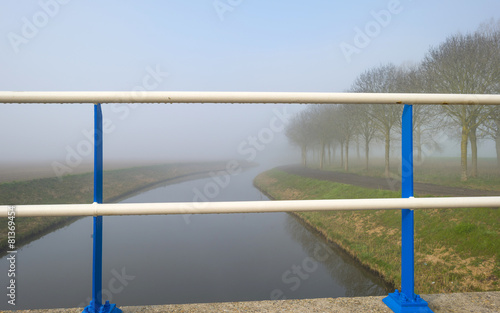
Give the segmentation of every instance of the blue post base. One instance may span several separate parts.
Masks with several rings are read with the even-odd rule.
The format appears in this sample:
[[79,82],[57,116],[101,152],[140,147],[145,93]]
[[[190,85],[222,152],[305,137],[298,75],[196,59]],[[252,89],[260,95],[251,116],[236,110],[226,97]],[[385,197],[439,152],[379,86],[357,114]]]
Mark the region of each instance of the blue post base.
[[99,307],[95,307],[94,303],[95,302],[91,301],[89,306],[85,307],[85,309],[81,312],[84,313],[122,313],[122,310],[118,309],[115,304],[110,304],[109,301]]
[[418,295],[415,295],[414,299],[409,299],[405,294],[401,293],[397,290],[393,293],[390,293],[387,297],[382,300],[393,312],[398,313],[433,313],[433,311],[428,307],[428,303],[424,300]]

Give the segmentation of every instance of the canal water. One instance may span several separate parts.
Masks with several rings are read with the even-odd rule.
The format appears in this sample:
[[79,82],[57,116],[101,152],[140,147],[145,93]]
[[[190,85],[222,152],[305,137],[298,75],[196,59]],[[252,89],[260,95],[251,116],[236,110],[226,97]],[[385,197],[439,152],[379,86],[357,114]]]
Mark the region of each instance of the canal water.
[[[124,216],[104,217],[103,298],[121,306],[206,302],[384,295],[389,291],[381,280],[359,266],[343,253],[330,246],[300,223],[297,219],[286,213],[254,213],[248,214],[182,215],[162,216]],[[16,258],[16,307],[9,305],[6,293],[0,303],[0,309],[16,309],[74,307],[88,305],[91,292],[92,246],[92,217],[85,217],[63,228],[57,230],[19,249]],[[123,200],[128,203],[155,202],[269,200],[251,184],[254,178],[263,168],[252,168],[233,176],[224,175],[158,187]],[[7,256],[0,259],[0,271],[2,286],[7,284]]]

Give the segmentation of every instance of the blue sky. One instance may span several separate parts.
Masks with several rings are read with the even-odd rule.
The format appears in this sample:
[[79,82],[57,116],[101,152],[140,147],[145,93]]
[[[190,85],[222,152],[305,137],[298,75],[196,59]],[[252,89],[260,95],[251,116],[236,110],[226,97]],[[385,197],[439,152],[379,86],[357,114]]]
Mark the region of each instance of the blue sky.
[[[450,34],[475,30],[480,23],[492,17],[500,17],[500,2],[496,1],[296,1],[201,0],[183,1],[97,1],[59,0],[40,1],[2,1],[0,28],[3,34],[0,45],[3,90],[129,90],[147,66],[158,64],[172,75],[170,83],[161,88],[167,90],[245,90],[302,91],[344,91],[359,73],[367,68],[388,62],[416,62],[421,59],[430,46],[435,46]],[[387,9],[391,3],[398,4],[399,13],[391,15],[390,20],[360,53],[353,56],[350,64],[344,57],[340,48],[342,41],[352,45],[356,27],[362,30],[375,20],[372,13]],[[16,53],[8,37],[9,32],[22,35],[23,18],[32,21],[43,8],[40,3],[56,3],[55,14],[45,22],[41,17],[37,35],[20,44]],[[216,12],[216,3],[226,4],[231,10]]]
[[[266,91],[304,91],[341,92],[347,90],[357,75],[369,68],[389,62],[399,63],[418,63],[431,46],[435,46],[453,33],[474,31],[480,23],[492,18],[500,19],[500,1],[428,1],[424,0],[340,1],[262,1],[257,0],[121,1],[42,0],[38,1],[1,1],[0,6],[0,90],[131,90],[143,87],[145,78],[149,75],[149,90]],[[218,137],[225,144],[224,148],[214,145],[203,150],[187,149],[186,153],[211,155],[220,150],[237,154],[237,144],[266,127],[274,116],[273,107],[247,106],[230,110],[204,110],[194,106],[142,106],[132,110],[130,116],[123,121],[105,105],[104,114],[113,118],[118,129],[107,136],[110,143],[105,153],[110,157],[124,156],[141,157],[140,153],[122,148],[125,143],[156,151],[161,159],[164,155],[184,157],[176,148],[158,149],[161,141],[149,138],[161,134],[171,134],[183,127],[201,126],[198,131],[190,129],[185,132],[193,147]],[[86,105],[18,106],[0,105],[1,133],[18,128],[25,133],[0,138],[0,146],[5,147],[0,160],[58,160],[66,156],[65,146],[76,146],[82,139],[81,132],[92,125],[91,106]],[[358,50],[347,58],[341,45],[354,47]],[[276,142],[286,143],[282,134],[276,134]],[[366,37],[360,46],[360,36]],[[168,120],[169,115],[179,118]]]

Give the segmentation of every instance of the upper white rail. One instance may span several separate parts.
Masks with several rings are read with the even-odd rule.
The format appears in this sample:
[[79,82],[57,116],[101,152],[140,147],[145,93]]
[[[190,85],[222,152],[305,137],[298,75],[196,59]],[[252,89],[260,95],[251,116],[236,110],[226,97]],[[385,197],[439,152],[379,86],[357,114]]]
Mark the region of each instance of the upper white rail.
[[149,203],[83,204],[32,205],[21,205],[13,207],[4,205],[0,206],[0,217],[6,217],[9,211],[14,210],[16,217],[33,216],[79,216],[144,215],[181,214],[247,213],[292,212],[310,211],[359,210],[401,209],[403,208],[412,209],[460,208],[495,207],[500,207],[500,197],[446,197],[424,198],[389,198],[365,199],[306,200],[260,201],[214,202]]
[[409,93],[328,93],[306,92],[203,92],[135,91],[126,92],[118,91],[58,91],[42,92],[0,91],[0,103],[286,103],[337,104],[341,103],[352,104],[457,104],[480,105],[500,105],[500,95],[472,94],[439,94]]

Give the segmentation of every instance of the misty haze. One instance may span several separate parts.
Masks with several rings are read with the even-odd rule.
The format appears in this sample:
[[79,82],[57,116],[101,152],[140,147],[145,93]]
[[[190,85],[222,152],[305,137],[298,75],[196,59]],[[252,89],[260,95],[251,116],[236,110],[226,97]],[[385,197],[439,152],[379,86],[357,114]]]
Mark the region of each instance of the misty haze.
[[[123,306],[177,305],[180,311],[335,311],[339,306],[354,311],[397,309],[403,303],[443,312],[441,309],[494,312],[500,303],[500,204],[475,207],[460,197],[495,200],[500,192],[500,103],[487,105],[479,101],[500,94],[500,3],[486,0],[462,3],[446,0],[435,4],[401,0],[312,3],[298,0],[264,3],[256,1],[170,1],[145,5],[140,2],[43,0],[0,4],[0,280],[7,291],[0,301],[0,310],[72,309],[87,312],[119,312]],[[119,103],[157,92],[288,92],[319,96],[348,93],[406,94],[403,98],[418,101],[419,95],[460,94],[475,100],[450,106],[447,99],[437,103]],[[113,103],[14,103],[29,92],[122,91],[131,93]],[[317,209],[338,201],[301,201],[301,212],[227,213],[251,204],[262,211],[278,205],[287,208],[301,200],[353,199],[355,210]],[[380,200],[414,201],[400,198],[432,198],[432,207],[394,210],[376,203]],[[451,197],[458,205],[437,208],[436,198]],[[124,215],[102,214],[114,202],[112,210],[130,210]],[[158,212],[155,203],[176,212]],[[378,206],[362,210],[357,205]],[[218,214],[193,214],[215,210]],[[308,299],[305,302],[275,300]]]

